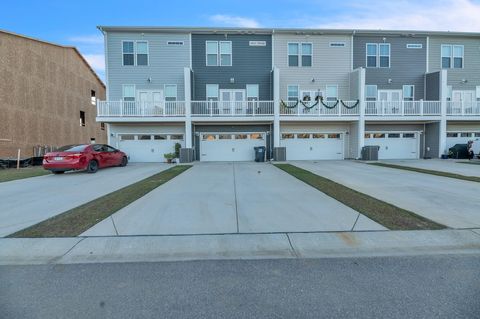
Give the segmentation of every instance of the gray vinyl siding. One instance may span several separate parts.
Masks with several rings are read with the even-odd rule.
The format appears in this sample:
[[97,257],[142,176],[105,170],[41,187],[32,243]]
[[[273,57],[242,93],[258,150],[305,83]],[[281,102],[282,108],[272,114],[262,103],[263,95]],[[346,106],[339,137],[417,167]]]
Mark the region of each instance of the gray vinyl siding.
[[[140,33],[108,32],[106,44],[107,62],[107,77],[109,100],[122,100],[122,84],[136,84],[136,90],[143,89],[154,90],[163,88],[165,84],[177,84],[177,100],[185,100],[184,85],[184,67],[190,67],[190,39],[189,34],[174,33],[170,34],[164,33]],[[122,40],[144,40],[148,41],[149,47],[149,66],[123,66],[122,47]],[[183,41],[185,45],[167,45],[167,41]],[[151,78],[150,84],[146,79]]]
[[[259,100],[273,100],[271,77],[272,66],[271,35],[265,35],[209,34],[192,34],[192,65],[194,80],[194,95],[193,100],[206,100],[206,84],[218,84],[220,89],[246,89],[246,84],[259,84]],[[206,66],[206,41],[232,41],[232,66]],[[250,46],[248,41],[265,41],[267,46]],[[229,80],[234,78],[234,84]]]
[[[377,85],[378,90],[402,90],[403,85],[415,85],[415,99],[424,99],[424,77],[426,70],[426,37],[405,37],[385,35],[380,35],[376,36],[354,36],[353,59],[353,65],[354,69],[360,67],[366,68],[366,85]],[[366,43],[385,43],[390,43],[391,54],[390,57],[390,68],[367,68],[366,67]],[[406,45],[410,43],[422,44],[422,49],[407,49]],[[388,79],[392,79],[392,83],[388,83]]]
[[[429,38],[429,72],[441,70],[441,45],[443,44],[464,45],[464,69],[447,69],[447,84],[452,86],[452,90],[475,90],[475,87],[480,85],[480,38],[454,37],[443,37],[433,36]],[[467,83],[461,83],[461,79],[468,79]]]
[[436,101],[440,100],[440,72],[438,71],[436,72],[426,74],[425,79],[425,86],[426,84],[425,90],[426,96],[425,94],[425,99],[429,101]]
[[429,123],[425,124],[425,151],[424,156],[427,157],[434,158],[438,158],[439,150],[439,138],[440,126],[439,122],[432,122],[434,123]]
[[[301,35],[276,33],[274,36],[274,64],[280,71],[280,98],[285,100],[287,97],[287,89],[288,85],[298,85],[300,91],[304,90],[325,92],[327,85],[338,85],[338,98],[345,99],[350,99],[350,73],[352,69],[351,60],[351,36],[339,35]],[[313,54],[311,67],[288,67],[288,42],[303,43],[312,43],[312,52]],[[344,42],[346,47],[329,47],[330,42]]]
[[350,92],[349,96],[350,100],[356,100],[360,98],[360,92],[358,92],[360,77],[360,72],[356,71],[352,71],[350,74],[349,84],[350,86]]

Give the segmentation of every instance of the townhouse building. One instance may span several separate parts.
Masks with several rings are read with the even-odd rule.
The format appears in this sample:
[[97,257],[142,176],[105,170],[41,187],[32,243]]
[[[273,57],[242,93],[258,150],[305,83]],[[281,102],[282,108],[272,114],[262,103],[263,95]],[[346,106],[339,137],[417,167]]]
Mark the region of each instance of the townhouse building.
[[176,143],[181,144],[181,161],[239,161],[254,160],[254,146],[266,146],[268,159],[291,160],[353,159],[360,158],[362,146],[378,144],[380,159],[437,158],[446,153],[451,145],[477,139],[476,152],[480,152],[480,34],[447,32],[343,30],[152,27],[99,27],[105,38],[107,99],[98,103],[97,120],[107,123],[109,143],[129,153],[131,161],[163,161],[163,154],[173,152]]

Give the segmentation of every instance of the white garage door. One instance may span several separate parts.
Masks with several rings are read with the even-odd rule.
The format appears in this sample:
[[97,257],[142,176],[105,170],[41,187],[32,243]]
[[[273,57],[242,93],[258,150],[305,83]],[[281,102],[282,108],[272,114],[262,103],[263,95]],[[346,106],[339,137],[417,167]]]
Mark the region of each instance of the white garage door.
[[419,134],[415,132],[383,132],[371,133],[367,132],[365,135],[365,146],[375,145],[380,146],[379,153],[379,159],[419,159]]
[[200,161],[253,161],[255,156],[254,147],[257,146],[266,146],[266,133],[201,133],[200,140]]
[[473,147],[475,155],[476,153],[477,155],[480,151],[480,132],[447,132],[447,149],[454,146],[456,144],[467,144],[467,142],[471,140],[474,141]]
[[287,160],[331,160],[344,159],[344,155],[343,148],[344,150],[343,133],[281,133],[281,145],[286,147],[286,154]]
[[173,153],[175,150],[175,144],[180,143],[183,148],[184,142],[184,134],[120,134],[119,137],[118,148],[126,153],[129,157],[129,161],[134,162],[165,162],[164,153]]

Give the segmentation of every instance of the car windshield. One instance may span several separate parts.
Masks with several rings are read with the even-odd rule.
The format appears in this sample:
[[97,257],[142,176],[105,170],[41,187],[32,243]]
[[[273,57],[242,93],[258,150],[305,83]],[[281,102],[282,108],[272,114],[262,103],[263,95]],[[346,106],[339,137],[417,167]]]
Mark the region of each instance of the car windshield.
[[85,150],[85,148],[89,145],[68,145],[61,147],[56,151],[65,152],[81,152]]

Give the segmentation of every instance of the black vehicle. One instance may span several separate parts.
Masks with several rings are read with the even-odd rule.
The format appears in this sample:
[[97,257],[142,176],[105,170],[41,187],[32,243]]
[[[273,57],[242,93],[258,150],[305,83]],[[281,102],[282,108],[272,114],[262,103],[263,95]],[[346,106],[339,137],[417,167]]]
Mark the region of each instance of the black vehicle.
[[461,159],[468,159],[468,151],[467,144],[455,144],[453,147],[449,148],[449,156],[450,158]]

